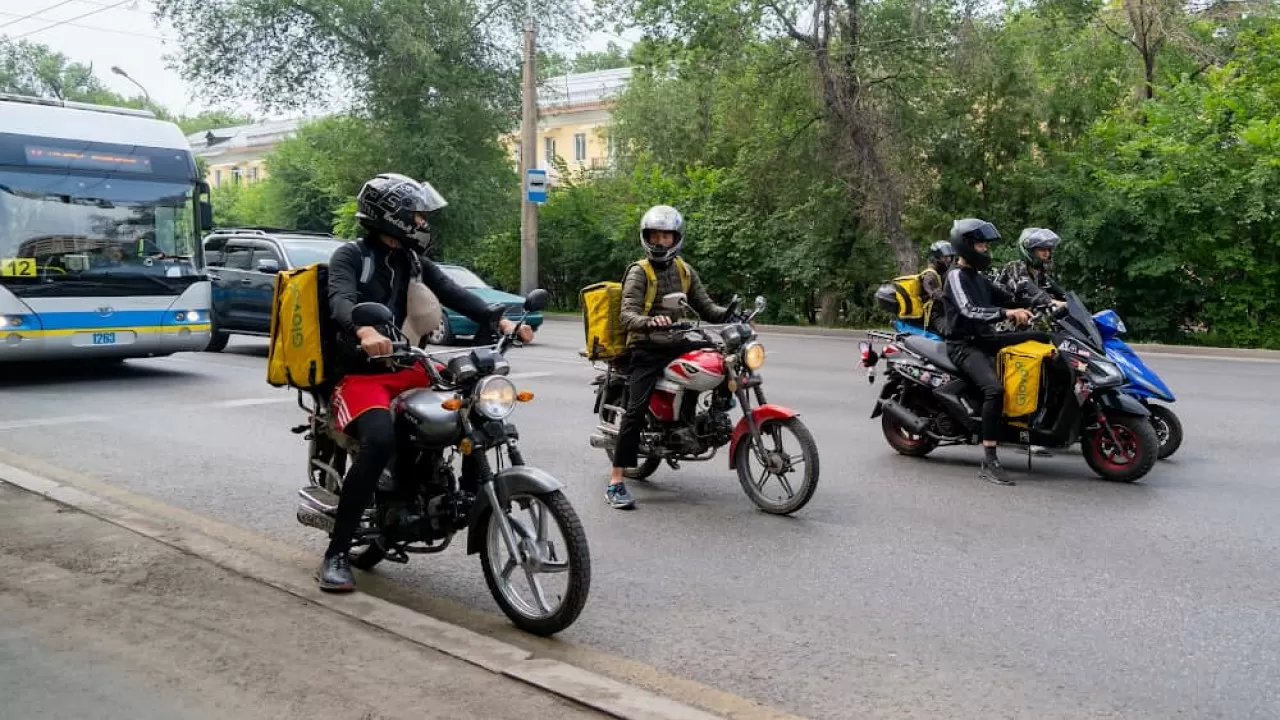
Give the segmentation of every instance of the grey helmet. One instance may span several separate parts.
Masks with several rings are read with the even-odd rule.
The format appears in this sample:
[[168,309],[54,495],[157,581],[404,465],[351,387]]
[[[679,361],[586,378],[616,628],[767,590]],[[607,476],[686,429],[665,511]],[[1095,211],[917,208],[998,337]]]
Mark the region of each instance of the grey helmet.
[[[650,260],[656,262],[664,262],[669,261],[679,253],[682,247],[684,222],[682,216],[674,207],[667,205],[652,206],[643,216],[640,223],[642,249]],[[669,231],[674,233],[675,241],[670,248],[664,248],[650,243],[648,238],[651,231]]]
[[415,213],[429,214],[446,206],[447,202],[428,182],[415,180],[407,176],[394,173],[382,173],[366,182],[357,195],[357,211],[355,216],[367,230],[392,236],[419,252],[425,251],[431,243],[430,227],[427,223],[417,224],[414,217]]
[[1055,249],[1061,240],[1059,236],[1051,230],[1043,228],[1025,228],[1021,233],[1018,242],[1019,250],[1022,258],[1033,267],[1051,269],[1052,265],[1052,257],[1046,262],[1041,260],[1034,250],[1038,248]]

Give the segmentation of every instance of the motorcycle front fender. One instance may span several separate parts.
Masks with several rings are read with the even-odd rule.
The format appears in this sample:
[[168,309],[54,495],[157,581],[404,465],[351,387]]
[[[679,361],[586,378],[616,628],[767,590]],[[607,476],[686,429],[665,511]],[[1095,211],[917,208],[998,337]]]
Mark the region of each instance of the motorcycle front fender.
[[[514,494],[539,494],[553,492],[564,487],[563,483],[546,471],[526,465],[507,467],[494,476],[495,489],[500,500],[507,498]],[[482,491],[477,496],[468,518],[468,532],[466,554],[473,554],[478,552],[485,539],[488,523],[488,514],[492,508],[487,495]]]
[[[773,404],[764,404],[753,409],[751,415],[757,427],[764,421],[778,419],[786,419],[797,417],[798,413],[788,408]],[[744,415],[738,422],[733,432],[730,443],[728,457],[729,468],[733,469],[736,449],[742,437],[750,432],[747,419]]]
[[1147,407],[1133,397],[1116,389],[1108,389],[1095,392],[1092,397],[1093,401],[1103,408],[1104,412],[1128,415],[1138,417],[1149,417],[1150,413]]

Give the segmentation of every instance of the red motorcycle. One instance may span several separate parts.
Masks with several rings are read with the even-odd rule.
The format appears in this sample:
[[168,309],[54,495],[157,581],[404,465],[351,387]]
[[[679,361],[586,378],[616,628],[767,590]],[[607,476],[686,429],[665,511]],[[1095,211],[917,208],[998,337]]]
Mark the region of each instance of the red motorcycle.
[[[740,315],[735,312],[741,300],[735,295],[729,305],[731,321],[717,326],[679,321],[668,327],[695,347],[667,365],[650,398],[641,436],[638,467],[624,471],[628,479],[647,480],[664,461],[674,470],[683,461],[710,461],[727,443],[730,468],[736,469],[743,490],[760,509],[772,514],[790,515],[806,505],[816,490],[819,474],[817,447],[811,434],[794,410],[766,402],[758,369],[764,364],[765,350],[750,322],[764,309],[765,299],[757,296],[754,311]],[[592,383],[596,387],[594,410],[600,420],[590,440],[592,447],[605,449],[611,461],[627,399],[628,376],[624,357],[606,363]],[[663,296],[662,308],[692,311],[683,292]],[[784,430],[798,442],[798,453],[789,453],[783,447]],[[728,411],[741,406],[743,416],[734,426]],[[777,478],[778,493],[765,493],[770,478]],[[793,485],[789,476],[795,470],[800,484]]]

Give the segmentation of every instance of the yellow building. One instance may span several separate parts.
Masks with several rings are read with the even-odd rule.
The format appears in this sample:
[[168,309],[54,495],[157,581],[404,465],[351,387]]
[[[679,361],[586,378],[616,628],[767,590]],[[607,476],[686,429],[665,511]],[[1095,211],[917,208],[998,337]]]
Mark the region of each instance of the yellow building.
[[[538,86],[538,109],[536,167],[547,170],[550,184],[555,185],[560,179],[555,164],[563,163],[571,175],[576,175],[608,166],[612,162],[614,147],[608,130],[612,122],[612,108],[617,97],[625,88],[631,76],[630,67],[559,76],[548,79]],[[502,138],[513,163],[518,166],[520,162],[521,134],[518,128]]]
[[206,181],[213,187],[228,183],[238,184],[255,182],[266,177],[265,159],[275,148],[279,142],[292,136],[305,120],[298,118],[217,129],[189,135],[187,139],[195,155],[207,163]]

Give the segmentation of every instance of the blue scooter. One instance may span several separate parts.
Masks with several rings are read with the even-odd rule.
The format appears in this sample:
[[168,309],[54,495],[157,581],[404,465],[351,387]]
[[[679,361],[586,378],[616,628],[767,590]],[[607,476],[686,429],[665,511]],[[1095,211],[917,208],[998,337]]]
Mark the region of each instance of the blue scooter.
[[1145,365],[1134,351],[1118,336],[1126,332],[1126,327],[1118,315],[1110,308],[1093,314],[1095,324],[1103,340],[1107,357],[1119,365],[1128,379],[1123,391],[1140,401],[1151,412],[1150,421],[1161,441],[1157,458],[1165,459],[1173,455],[1180,447],[1183,437],[1182,425],[1174,412],[1166,406],[1149,402],[1154,399],[1171,403],[1175,400],[1174,394],[1155,372]]

